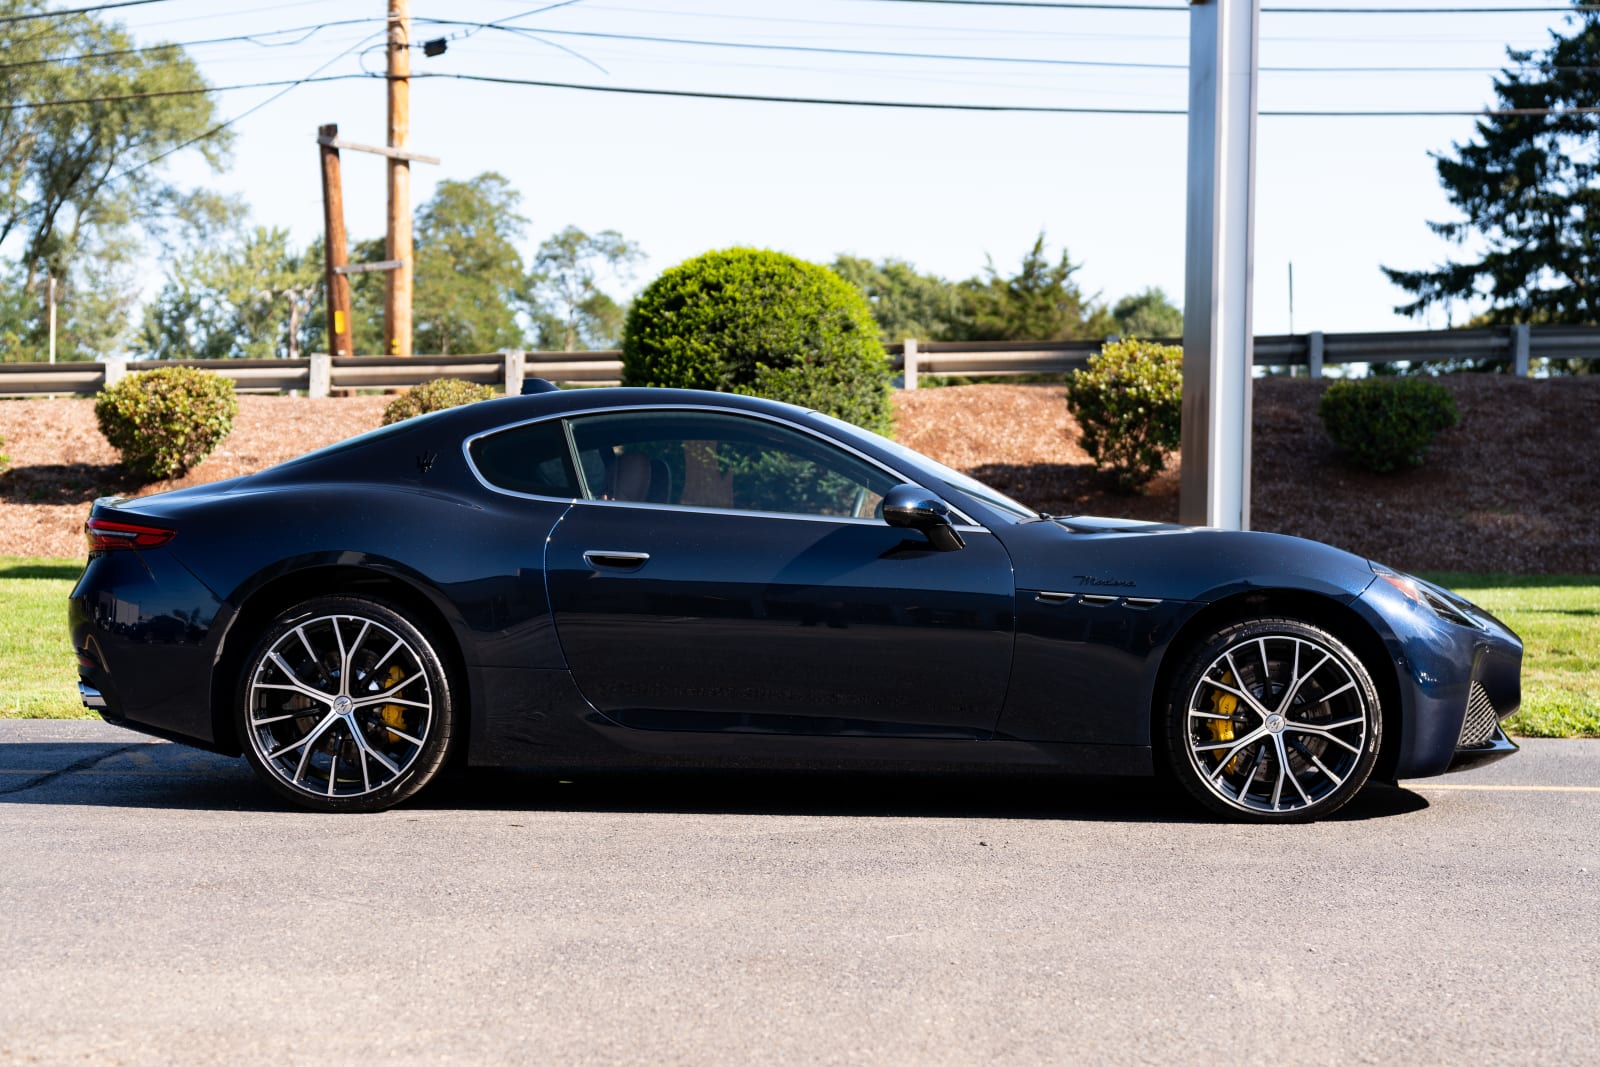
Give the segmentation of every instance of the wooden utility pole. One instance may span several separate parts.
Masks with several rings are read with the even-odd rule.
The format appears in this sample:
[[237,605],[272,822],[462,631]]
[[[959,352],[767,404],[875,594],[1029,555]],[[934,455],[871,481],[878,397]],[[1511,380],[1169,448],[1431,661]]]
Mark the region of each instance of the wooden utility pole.
[[[413,233],[410,200],[409,159],[392,155],[388,160],[387,259],[398,264],[387,276],[385,307],[385,336],[389,355],[412,356]],[[410,0],[388,0],[387,89],[387,146],[392,149],[407,149],[409,142]]]
[[343,269],[349,264],[343,205],[339,150],[333,143],[337,137],[337,124],[319,126],[319,143],[324,201],[325,227],[325,276],[330,355],[347,357],[353,353],[351,341],[351,293],[349,281]]

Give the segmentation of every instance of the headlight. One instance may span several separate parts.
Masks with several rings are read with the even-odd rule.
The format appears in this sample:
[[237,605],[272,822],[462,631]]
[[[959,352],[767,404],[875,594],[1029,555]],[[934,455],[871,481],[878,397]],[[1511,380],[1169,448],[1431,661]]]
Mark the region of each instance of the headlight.
[[1479,630],[1486,629],[1485,625],[1471,615],[1468,603],[1438,587],[1409,575],[1396,571],[1377,563],[1368,561],[1377,578],[1389,584],[1409,600],[1447,622]]

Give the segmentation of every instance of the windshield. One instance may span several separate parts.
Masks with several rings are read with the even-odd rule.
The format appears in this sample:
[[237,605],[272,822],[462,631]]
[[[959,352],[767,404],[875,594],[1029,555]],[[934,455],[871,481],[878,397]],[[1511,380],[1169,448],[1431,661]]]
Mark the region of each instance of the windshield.
[[812,412],[816,416],[849,436],[870,439],[871,443],[884,450],[913,467],[926,470],[953,488],[997,510],[1023,520],[1039,519],[1039,512],[964,474],[894,441],[820,412]]

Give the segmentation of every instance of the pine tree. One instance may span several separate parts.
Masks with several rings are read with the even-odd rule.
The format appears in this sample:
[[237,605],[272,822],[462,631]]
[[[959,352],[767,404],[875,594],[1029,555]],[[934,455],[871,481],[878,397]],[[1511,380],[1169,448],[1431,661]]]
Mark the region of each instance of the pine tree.
[[1415,298],[1395,311],[1417,317],[1436,305],[1487,301],[1488,308],[1476,321],[1489,325],[1519,323],[1600,324],[1600,116],[1577,110],[1600,106],[1600,13],[1576,12],[1567,20],[1576,27],[1569,37],[1553,33],[1551,46],[1541,51],[1508,50],[1510,65],[1495,81],[1498,114],[1479,119],[1474,139],[1434,155],[1441,183],[1464,219],[1428,223],[1431,229],[1452,242],[1479,252],[1428,270],[1411,271],[1383,268],[1388,278]]

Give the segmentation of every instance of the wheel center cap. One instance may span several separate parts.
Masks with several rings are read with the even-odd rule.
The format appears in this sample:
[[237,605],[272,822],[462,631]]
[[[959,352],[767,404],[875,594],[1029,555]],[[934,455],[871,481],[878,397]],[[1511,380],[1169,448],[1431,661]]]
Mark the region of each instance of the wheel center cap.
[[342,715],[347,715],[353,710],[353,699],[345,695],[340,695],[333,699],[332,709],[334,713]]
[[1284,729],[1286,725],[1286,719],[1280,714],[1275,713],[1268,716],[1265,720],[1264,725],[1268,732],[1272,734],[1280,734]]

